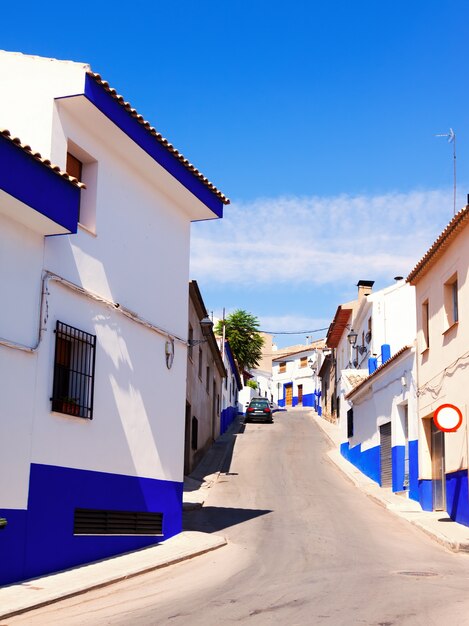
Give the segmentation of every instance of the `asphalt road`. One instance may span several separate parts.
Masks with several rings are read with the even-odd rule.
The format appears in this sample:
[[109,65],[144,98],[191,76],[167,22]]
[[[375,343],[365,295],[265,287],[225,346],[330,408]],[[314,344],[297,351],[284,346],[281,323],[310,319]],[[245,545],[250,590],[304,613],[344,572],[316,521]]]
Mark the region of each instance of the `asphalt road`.
[[7,625],[90,626],[119,625],[143,626],[164,624],[194,626],[212,626],[231,623],[340,626],[359,625],[393,626],[402,625],[469,625],[469,555],[450,553],[403,520],[397,518],[358,491],[324,456],[329,444],[305,411],[294,410],[276,414],[274,424],[250,424],[238,435],[229,469],[209,491],[209,496],[203,509],[185,514],[186,527],[225,535],[229,541],[228,546],[189,561],[104,588],[6,621]]

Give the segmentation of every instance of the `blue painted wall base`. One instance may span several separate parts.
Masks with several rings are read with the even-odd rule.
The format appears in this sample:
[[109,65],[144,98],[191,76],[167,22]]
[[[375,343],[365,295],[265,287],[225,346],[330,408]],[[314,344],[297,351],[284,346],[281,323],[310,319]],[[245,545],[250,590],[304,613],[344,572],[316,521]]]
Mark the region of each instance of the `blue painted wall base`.
[[[175,535],[182,530],[182,503],[183,483],[127,476],[52,466],[31,464],[28,510],[0,509],[0,517],[7,518],[8,526],[0,532],[0,551],[1,557],[0,584],[6,584],[34,577],[151,545]],[[81,508],[126,511],[156,512],[163,513],[163,536],[77,536],[73,534],[75,508]]]
[[451,473],[446,475],[446,497],[447,511],[452,520],[464,525],[469,526],[469,510],[468,487],[468,471],[466,469]]
[[405,490],[404,481],[405,483],[405,446],[392,446],[392,492],[401,492]]
[[361,448],[361,444],[350,448],[349,441],[345,443],[341,444],[341,454],[350,462],[354,465],[364,474],[380,485],[380,447],[378,446],[368,449],[362,452]]
[[432,481],[432,480],[423,479],[418,481],[419,489],[419,501],[421,506],[424,511],[432,511],[433,509]]
[[409,448],[409,497],[414,500],[418,502],[419,500],[419,482],[418,475],[419,477],[418,462],[418,440],[414,440],[408,442]]
[[237,407],[230,406],[223,410],[220,417],[220,435],[226,432],[226,431],[232,423],[235,418],[238,414]]

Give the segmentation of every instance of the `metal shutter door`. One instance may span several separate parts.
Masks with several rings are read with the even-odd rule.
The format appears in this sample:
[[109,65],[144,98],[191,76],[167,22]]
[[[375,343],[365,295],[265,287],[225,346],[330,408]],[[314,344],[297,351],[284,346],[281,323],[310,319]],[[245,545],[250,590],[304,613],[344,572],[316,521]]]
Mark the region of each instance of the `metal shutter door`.
[[381,472],[381,487],[392,487],[392,467],[391,444],[391,423],[388,423],[380,427],[380,450]]

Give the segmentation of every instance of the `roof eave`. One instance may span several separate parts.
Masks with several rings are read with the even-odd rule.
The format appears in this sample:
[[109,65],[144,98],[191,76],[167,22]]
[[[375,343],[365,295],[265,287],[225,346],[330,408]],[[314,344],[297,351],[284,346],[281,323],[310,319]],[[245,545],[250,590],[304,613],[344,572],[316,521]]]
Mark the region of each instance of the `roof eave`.
[[223,206],[230,203],[229,199],[225,196],[193,166],[139,114],[102,80],[99,75],[88,72],[86,76],[84,94],[97,108],[126,134],[195,196],[219,218],[223,217]]

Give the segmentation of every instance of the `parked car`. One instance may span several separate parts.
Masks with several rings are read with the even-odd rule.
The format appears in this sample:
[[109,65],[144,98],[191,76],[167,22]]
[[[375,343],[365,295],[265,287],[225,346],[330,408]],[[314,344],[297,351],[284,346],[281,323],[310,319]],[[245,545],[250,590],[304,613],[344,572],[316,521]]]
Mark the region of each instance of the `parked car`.
[[245,422],[257,420],[255,421],[273,422],[272,411],[269,400],[264,398],[253,398],[249,403],[246,410],[245,415]]

